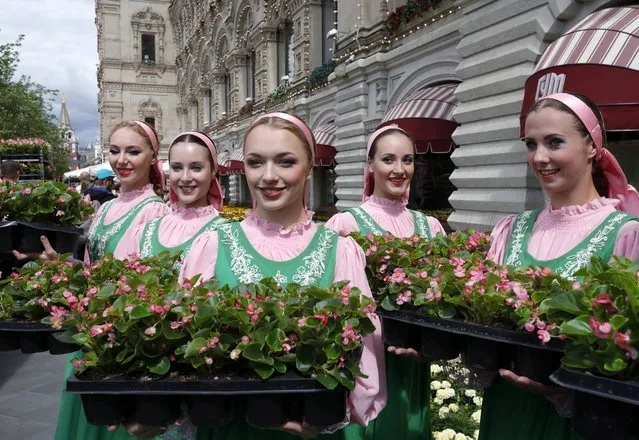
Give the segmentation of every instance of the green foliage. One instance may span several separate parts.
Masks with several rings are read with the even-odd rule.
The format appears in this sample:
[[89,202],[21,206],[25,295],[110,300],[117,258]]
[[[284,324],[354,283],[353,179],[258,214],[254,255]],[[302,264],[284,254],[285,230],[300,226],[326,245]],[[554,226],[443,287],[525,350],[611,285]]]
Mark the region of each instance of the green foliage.
[[66,153],[60,146],[61,137],[52,112],[52,100],[56,92],[32,81],[29,77],[23,76],[17,79],[15,78],[19,56],[19,52],[24,36],[20,36],[16,42],[0,44],[0,139],[21,138],[39,138],[43,139],[53,146],[53,161],[56,175],[60,175],[68,169]]
[[0,182],[0,218],[4,219],[53,224],[65,226],[79,224],[94,212],[92,205],[77,191],[60,182],[45,181],[37,183],[15,182]]
[[310,74],[307,79],[310,87],[317,87],[327,83],[329,75],[335,70],[336,64],[335,60],[331,60],[312,70]]
[[267,104],[268,103],[276,102],[285,98],[289,91],[289,86],[288,82],[283,82],[285,83],[280,84],[274,91],[269,94],[266,100]]

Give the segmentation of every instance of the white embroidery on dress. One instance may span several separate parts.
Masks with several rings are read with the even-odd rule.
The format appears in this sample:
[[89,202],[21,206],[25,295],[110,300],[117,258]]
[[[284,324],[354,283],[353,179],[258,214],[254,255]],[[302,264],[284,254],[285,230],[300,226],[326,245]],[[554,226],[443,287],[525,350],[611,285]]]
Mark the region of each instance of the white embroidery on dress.
[[304,285],[317,284],[326,271],[325,263],[328,251],[332,248],[333,236],[338,233],[332,229],[324,228],[318,242],[318,247],[302,260],[304,260],[304,266],[298,268],[295,274],[292,278],[294,282]]
[[351,212],[356,214],[356,215],[371,232],[372,234],[377,235],[383,235],[384,231],[380,230],[375,222],[365,213],[361,207],[353,208]]
[[506,261],[506,265],[521,266],[520,259],[523,245],[523,241],[527,233],[528,229],[527,221],[535,211],[526,211],[517,216],[515,224],[511,233],[511,251]]
[[426,236],[427,238],[431,238],[430,236],[429,229],[427,225],[427,217],[423,214],[419,212],[415,212],[415,216],[417,223],[417,233],[421,236]]
[[142,244],[140,250],[140,257],[146,257],[152,255],[152,239],[158,228],[160,222],[160,218],[154,219],[148,222],[144,235]]
[[230,268],[233,273],[239,282],[244,283],[255,283],[264,278],[261,274],[257,265],[253,263],[253,256],[248,253],[245,248],[240,245],[237,230],[234,231],[231,223],[220,225],[219,229],[224,233],[222,243],[228,246],[231,255]]

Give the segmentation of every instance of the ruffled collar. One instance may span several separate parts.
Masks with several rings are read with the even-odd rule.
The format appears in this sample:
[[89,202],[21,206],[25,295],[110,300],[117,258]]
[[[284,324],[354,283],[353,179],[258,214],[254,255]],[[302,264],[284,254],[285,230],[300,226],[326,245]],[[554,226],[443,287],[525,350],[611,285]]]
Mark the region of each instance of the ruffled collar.
[[617,199],[608,198],[604,197],[600,197],[581,205],[574,205],[566,206],[556,209],[552,209],[550,201],[546,202],[546,211],[548,215],[556,218],[571,217],[578,216],[596,211],[609,206],[614,208],[621,202]]
[[147,195],[145,193],[154,191],[152,184],[148,184],[140,188],[135,190],[129,191],[124,191],[121,189],[118,199],[122,202],[128,202],[138,198],[142,196]]
[[384,210],[389,211],[403,211],[406,207],[408,203],[408,199],[397,200],[393,200],[385,198],[378,197],[374,195],[370,195],[364,203],[373,205],[379,207]]
[[302,221],[285,228],[281,224],[277,223],[271,222],[259,216],[254,210],[251,209],[246,211],[246,218],[244,221],[248,226],[252,226],[267,232],[277,234],[281,236],[302,235],[311,228],[313,224],[312,220],[314,212],[306,209],[306,219]]
[[207,216],[215,215],[219,214],[213,205],[207,205],[202,207],[190,208],[186,208],[181,206],[177,203],[170,203],[170,210],[171,214],[187,219],[196,218]]

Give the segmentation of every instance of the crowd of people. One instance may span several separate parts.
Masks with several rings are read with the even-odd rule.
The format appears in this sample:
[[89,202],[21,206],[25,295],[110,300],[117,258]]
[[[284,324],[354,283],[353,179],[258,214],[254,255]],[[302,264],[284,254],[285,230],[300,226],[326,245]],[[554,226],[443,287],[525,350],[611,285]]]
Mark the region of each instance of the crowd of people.
[[[245,220],[235,223],[220,220],[223,197],[217,177],[218,165],[215,144],[205,134],[193,131],[179,134],[169,146],[168,204],[163,201],[164,176],[158,154],[158,138],[152,127],[140,121],[123,122],[115,127],[109,139],[109,162],[113,171],[99,171],[94,185],[83,190],[100,204],[90,226],[84,259],[89,264],[112,252],[116,258],[155,254],[167,249],[184,251],[180,277],[189,278],[197,274],[233,285],[258,277],[274,276],[284,286],[302,272],[310,283],[322,286],[346,280],[370,297],[364,252],[346,233],[354,231],[377,234],[389,232],[399,237],[446,234],[438,220],[407,208],[416,151],[411,135],[395,125],[382,128],[370,135],[364,172],[364,193],[361,205],[337,214],[324,225],[313,223],[313,213],[307,209],[315,149],[314,135],[303,120],[288,113],[269,113],[256,118],[244,137],[245,176],[254,203]],[[606,150],[605,126],[599,109],[586,97],[561,93],[538,100],[525,118],[524,142],[530,167],[548,196],[545,208],[506,217],[495,226],[490,257],[497,262],[518,265],[535,264],[556,269],[586,247],[594,234],[606,244],[591,251],[608,260],[613,254],[638,259],[639,255],[639,196],[627,182],[615,158]],[[217,429],[189,429],[187,421],[180,426],[143,426],[134,422],[108,427],[87,424],[79,396],[63,393],[56,440],[114,440],[134,438],[196,439],[270,439],[317,438],[354,440],[429,439],[429,366],[410,348],[384,346],[379,318],[371,316],[377,330],[364,340],[360,366],[367,378],[358,378],[348,397],[348,417],[340,426],[311,426],[292,420],[273,430],[256,429],[239,418]],[[544,385],[502,369],[497,380],[486,390],[480,430],[480,440],[565,440],[578,438],[569,423],[570,398],[561,388]],[[115,199],[109,188],[116,176],[120,183],[119,196]],[[617,211],[628,212],[621,222],[610,223]],[[56,255],[44,238],[45,257]],[[66,375],[72,373],[70,360]]]

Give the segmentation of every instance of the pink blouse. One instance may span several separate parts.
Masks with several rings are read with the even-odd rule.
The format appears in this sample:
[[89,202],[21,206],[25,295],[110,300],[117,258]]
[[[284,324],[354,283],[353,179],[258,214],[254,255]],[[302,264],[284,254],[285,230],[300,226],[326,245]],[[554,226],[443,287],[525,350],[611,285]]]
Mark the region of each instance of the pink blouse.
[[[219,212],[211,205],[198,208],[184,208],[180,207],[176,204],[170,204],[168,214],[162,217],[158,233],[158,239],[163,246],[169,248],[181,245],[191,238],[207,223],[219,215]],[[116,249],[115,257],[123,259],[133,255],[138,255],[140,251],[140,243],[145,224],[130,228],[122,239],[123,245]]]
[[[414,235],[414,223],[413,216],[407,208],[407,201],[396,201],[377,197],[372,194],[368,200],[360,205],[373,219],[379,226],[397,237],[408,237]],[[325,225],[342,233],[347,233],[359,231],[357,223],[352,214],[348,212],[335,214]],[[443,227],[438,220],[433,217],[428,216],[427,221],[430,229],[433,236],[439,233],[446,234]]]
[[[351,420],[361,425],[365,426],[379,414],[386,404],[384,349],[379,318],[375,314],[371,318],[376,327],[375,332],[364,339],[360,368],[369,378],[357,378],[355,388],[349,395],[349,401]],[[312,213],[309,212],[308,220],[284,230],[279,224],[270,223],[248,210],[248,217],[240,223],[251,244],[263,257],[275,261],[283,261],[291,259],[300,254],[308,245],[317,231],[318,226],[312,222]],[[363,252],[353,239],[340,237],[337,246],[334,282],[350,280],[352,286],[358,287],[365,295],[372,297],[365,273],[366,260]],[[214,277],[218,246],[217,232],[203,234],[194,241],[190,252],[183,264],[181,277],[190,278],[198,274],[203,274],[202,280]]]
[[[112,223],[124,215],[130,210],[136,207],[140,202],[149,197],[156,195],[151,184],[147,184],[143,188],[127,192],[123,192],[115,199],[105,217],[104,222],[107,225]],[[169,210],[168,206],[162,202],[152,202],[143,207],[143,208],[133,220],[129,229],[134,229],[144,224],[150,220],[167,214]],[[114,255],[122,255],[123,249],[126,245],[126,233],[116,247]],[[94,219],[99,217],[102,209],[105,209],[103,204],[94,215]],[[90,261],[87,249],[85,252],[84,262],[88,265]]]
[[[564,207],[554,210],[548,201],[545,208],[540,212],[534,225],[531,237],[528,246],[528,252],[535,258],[541,260],[548,260],[560,257],[575,247],[603,222],[606,217],[615,211],[615,206],[620,202],[615,199],[599,198],[582,205],[576,205]],[[631,221],[621,227],[617,235],[613,251],[614,255],[627,257],[634,260],[639,258],[639,222]],[[489,253],[489,257],[499,264],[503,264],[504,259],[512,229],[515,215],[511,215],[498,222],[491,233],[493,241]]]

